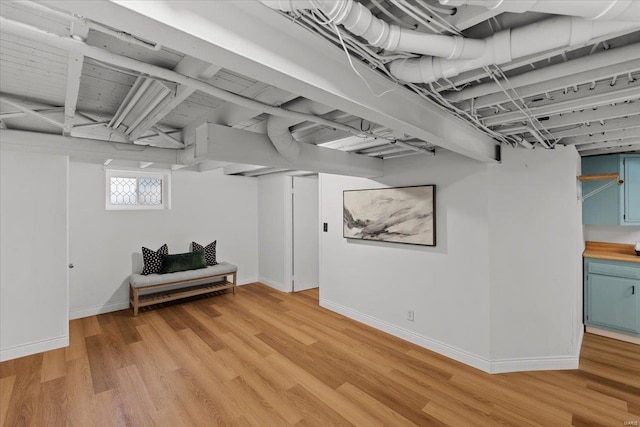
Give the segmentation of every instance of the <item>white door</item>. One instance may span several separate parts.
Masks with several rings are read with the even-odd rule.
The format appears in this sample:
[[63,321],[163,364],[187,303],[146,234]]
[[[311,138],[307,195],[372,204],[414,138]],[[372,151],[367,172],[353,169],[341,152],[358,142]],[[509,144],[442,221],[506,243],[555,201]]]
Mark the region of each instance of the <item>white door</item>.
[[319,208],[318,177],[293,177],[293,291],[295,292],[318,287],[319,279]]
[[68,239],[67,222],[68,158],[63,156],[2,150],[0,157],[0,361],[7,360],[68,345]]

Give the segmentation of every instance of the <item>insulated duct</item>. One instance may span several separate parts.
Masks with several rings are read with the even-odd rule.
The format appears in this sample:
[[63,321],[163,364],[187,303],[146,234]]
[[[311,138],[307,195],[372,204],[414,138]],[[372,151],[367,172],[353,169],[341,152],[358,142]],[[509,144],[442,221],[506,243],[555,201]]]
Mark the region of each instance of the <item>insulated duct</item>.
[[485,40],[466,39],[463,37],[428,34],[402,28],[396,25],[391,25],[380,19],[375,17],[367,7],[353,0],[259,0],[264,4],[273,9],[285,11],[302,10],[320,10],[336,25],[341,24],[352,33],[366,39],[370,45],[382,48],[388,51],[398,51],[437,56],[453,59],[475,58],[484,51]]
[[522,13],[528,11],[582,17],[591,20],[611,20],[640,22],[640,2],[636,0],[590,0],[578,2],[574,0],[438,0],[444,5],[457,7],[465,5],[484,7],[499,13],[506,12]]
[[451,60],[430,56],[425,56],[420,58],[395,60],[390,65],[391,74],[402,81],[418,83],[427,83],[434,82],[441,78],[452,78],[463,72],[495,64],[500,65],[522,57],[554,49],[591,44],[595,39],[638,27],[639,23],[629,22],[597,22],[575,17],[554,17],[518,28],[500,31],[485,39],[484,49],[476,58],[463,60]]
[[[298,157],[300,152],[299,142],[294,139],[289,130],[290,127],[300,122],[299,120],[283,117],[275,116],[271,115],[267,121],[267,134],[272,143],[281,156],[292,164]],[[305,98],[299,98],[283,105],[284,109],[319,116],[329,113],[335,109]]]

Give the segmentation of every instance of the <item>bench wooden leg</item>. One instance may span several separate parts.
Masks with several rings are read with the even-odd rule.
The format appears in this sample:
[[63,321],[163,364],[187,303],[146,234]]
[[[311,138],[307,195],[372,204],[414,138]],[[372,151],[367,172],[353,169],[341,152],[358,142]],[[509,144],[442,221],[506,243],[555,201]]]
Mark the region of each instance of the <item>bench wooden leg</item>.
[[234,295],[236,294],[237,276],[237,273],[235,272],[233,273],[232,274],[232,280],[233,286],[232,290]]
[[139,305],[139,290],[136,288],[134,288],[133,291],[133,312],[134,316],[137,316],[138,315]]

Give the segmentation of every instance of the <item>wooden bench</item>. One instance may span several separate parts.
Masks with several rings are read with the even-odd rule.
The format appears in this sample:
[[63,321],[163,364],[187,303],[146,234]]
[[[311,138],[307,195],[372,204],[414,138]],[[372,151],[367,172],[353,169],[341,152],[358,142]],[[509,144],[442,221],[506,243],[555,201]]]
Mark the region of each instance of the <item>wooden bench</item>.
[[135,268],[138,263],[134,254],[134,273],[129,277],[130,291],[130,305],[133,310],[133,315],[138,316],[139,308],[147,306],[194,296],[230,289],[235,293],[237,282],[237,266],[224,262],[201,269],[162,274],[141,275],[141,268]]

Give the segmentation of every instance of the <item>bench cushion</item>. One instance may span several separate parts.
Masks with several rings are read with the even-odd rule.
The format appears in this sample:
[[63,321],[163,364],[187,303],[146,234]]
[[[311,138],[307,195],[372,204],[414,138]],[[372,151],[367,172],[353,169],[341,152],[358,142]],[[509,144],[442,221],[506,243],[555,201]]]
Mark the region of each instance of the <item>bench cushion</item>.
[[225,262],[220,262],[217,265],[195,270],[190,270],[164,274],[157,274],[143,275],[136,273],[132,274],[129,279],[130,285],[137,288],[166,283],[170,283],[189,280],[203,279],[202,283],[206,283],[206,278],[212,276],[232,273],[237,271],[237,267],[235,265]]

